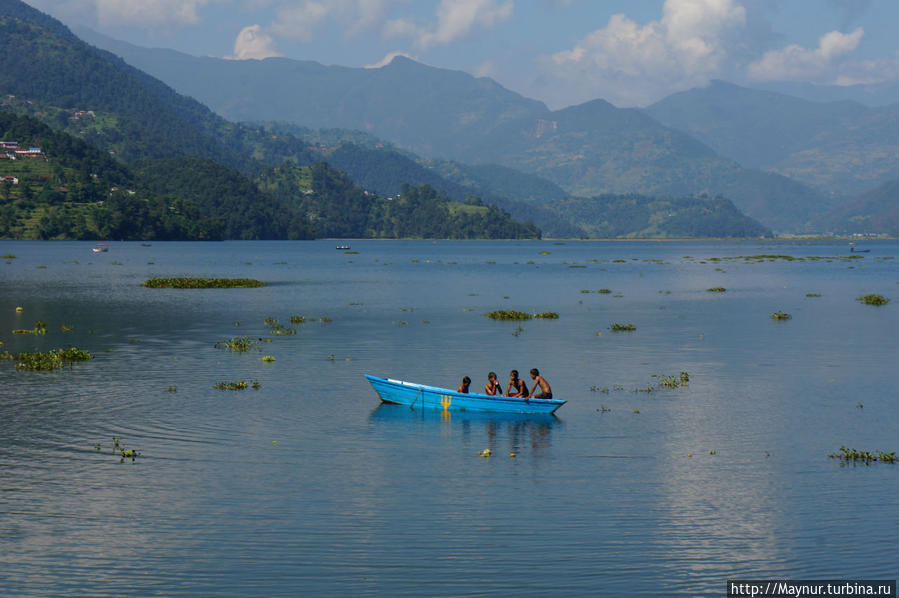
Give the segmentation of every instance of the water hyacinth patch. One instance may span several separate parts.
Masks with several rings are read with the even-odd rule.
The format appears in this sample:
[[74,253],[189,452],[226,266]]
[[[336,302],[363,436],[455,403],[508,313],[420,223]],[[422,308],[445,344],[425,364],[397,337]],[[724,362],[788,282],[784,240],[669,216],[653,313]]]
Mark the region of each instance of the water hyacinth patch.
[[636,331],[636,326],[629,323],[625,324],[613,323],[609,328],[610,330],[615,332],[628,331]]
[[25,352],[17,354],[11,354],[7,352],[0,353],[0,358],[17,361],[15,367],[19,369],[41,371],[60,369],[77,361],[86,361],[94,358],[88,351],[74,347],[63,349],[57,349],[46,352]]
[[148,288],[200,289],[217,288],[253,288],[266,286],[264,282],[258,280],[246,278],[205,278],[184,277],[180,278],[150,278],[141,285]]
[[530,313],[512,310],[498,310],[484,314],[486,317],[496,320],[509,320],[516,321],[529,320],[533,318],[533,317]]
[[778,311],[771,314],[771,319],[778,320],[788,320],[792,318],[791,314],[782,311]]
[[881,295],[877,294],[869,294],[857,298],[857,300],[867,305],[871,305],[880,306],[888,304],[890,301],[889,299]]
[[240,336],[218,341],[215,345],[216,348],[220,348],[236,352],[246,352],[257,348],[261,339],[252,339],[246,336]]
[[896,463],[897,459],[895,451],[888,453],[881,451],[869,452],[871,451],[860,451],[856,449],[850,449],[844,446],[840,446],[840,452],[829,455],[830,458],[838,459],[844,462],[862,462],[866,464],[873,462]]

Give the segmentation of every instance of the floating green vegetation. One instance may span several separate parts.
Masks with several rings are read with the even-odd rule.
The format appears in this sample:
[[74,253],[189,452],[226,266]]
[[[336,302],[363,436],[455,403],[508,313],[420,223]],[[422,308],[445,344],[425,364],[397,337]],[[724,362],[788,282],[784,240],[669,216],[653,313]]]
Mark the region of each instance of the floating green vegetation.
[[90,352],[74,347],[63,349],[57,349],[46,352],[25,352],[17,354],[11,354],[5,351],[0,355],[0,359],[15,360],[17,369],[40,371],[59,369],[78,361],[86,361],[93,358]]
[[258,349],[259,342],[263,339],[252,339],[246,336],[240,336],[225,340],[221,340],[216,343],[214,347],[229,350],[235,352],[247,352],[253,349]]
[[167,392],[172,393],[176,393],[177,391],[177,386],[173,385],[167,387]]
[[319,318],[319,321],[324,324],[327,324],[332,322],[333,321],[332,318],[323,316]]
[[597,293],[602,294],[610,294],[613,292],[609,289],[607,288],[597,289]]
[[869,294],[857,298],[857,300],[867,305],[873,305],[877,306],[889,304],[890,300],[882,295],[876,294]]
[[830,458],[838,459],[844,462],[864,462],[866,465],[878,461],[888,463],[897,463],[896,451],[888,453],[881,451],[870,452],[868,451],[860,451],[856,449],[850,449],[844,446],[840,446],[840,452],[829,455]]
[[616,259],[612,260],[612,263],[627,263],[627,261],[622,259]]
[[580,293],[587,294],[591,293],[592,291],[588,289],[582,289],[581,288]]
[[287,327],[280,323],[274,318],[267,318],[264,323],[269,327],[269,332],[274,335],[292,335],[296,334],[296,329]]
[[486,317],[496,320],[505,320],[520,321],[533,319],[533,317],[530,313],[512,310],[497,310],[485,314]]
[[770,317],[775,320],[788,320],[792,318],[791,314],[781,311],[773,312]]
[[821,294],[819,293],[806,293],[805,297],[814,298],[821,297]]
[[285,261],[282,261],[278,262],[274,262],[273,265],[285,265],[288,263]]
[[72,331],[74,327],[71,325],[66,325],[64,324],[60,326],[60,332],[64,333],[68,333]]
[[547,319],[559,319],[559,314],[555,312],[542,312],[534,314],[534,318]]
[[37,269],[47,269],[47,266],[45,265],[39,265],[38,264]]
[[0,258],[5,259],[16,259],[17,256],[13,254],[5,254],[7,255],[0,256]]
[[660,388],[677,388],[683,386],[687,386],[689,383],[690,377],[688,373],[684,371],[677,375],[654,375],[652,376],[658,378]]
[[636,326],[630,323],[624,324],[614,323],[610,325],[609,329],[614,332],[632,331],[636,331]]
[[712,287],[707,289],[707,292],[716,292],[721,293],[726,291],[726,288],[719,286],[717,287]]
[[568,266],[570,268],[587,268],[587,266],[585,265],[577,264],[573,264]]
[[184,277],[180,278],[150,278],[141,285],[148,288],[202,289],[211,288],[252,288],[266,286],[263,282],[258,280],[246,278],[205,278]]
[[[802,256],[798,257],[789,255],[777,254],[758,254],[760,255],[738,256],[715,257],[707,258],[709,262],[735,261],[742,260],[749,263],[772,262],[780,260],[789,262],[796,261],[834,261],[838,260],[843,261],[862,259],[865,257],[861,255],[827,256]],[[684,259],[693,259],[689,256],[684,256]]]
[[539,252],[539,255],[550,255],[551,252],[546,250]]
[[261,361],[267,363],[275,362],[276,358],[272,356],[268,355],[261,357]]
[[306,322],[306,316],[302,315],[295,315],[290,317],[290,322],[294,324],[301,324]]
[[216,389],[227,390],[243,390],[249,387],[249,383],[246,381],[234,381],[230,382],[221,382],[213,385],[212,388]]
[[40,321],[36,321],[34,329],[16,329],[11,332],[14,334],[26,334],[41,335],[45,335],[47,331],[45,322]]

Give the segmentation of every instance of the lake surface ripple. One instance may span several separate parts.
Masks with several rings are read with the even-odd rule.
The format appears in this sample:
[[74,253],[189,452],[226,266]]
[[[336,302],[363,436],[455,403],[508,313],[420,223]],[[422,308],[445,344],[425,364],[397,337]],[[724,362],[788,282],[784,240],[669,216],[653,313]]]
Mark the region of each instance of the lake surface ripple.
[[[73,345],[90,350],[95,359],[53,373],[16,370],[14,361],[0,361],[0,594],[16,596],[510,596],[723,596],[727,579],[896,579],[898,464],[846,465],[828,457],[843,445],[869,451],[899,449],[896,367],[899,354],[899,242],[868,242],[870,252],[851,260],[846,242],[352,242],[353,253],[335,250],[333,241],[112,244],[107,254],[92,255],[89,242],[0,242],[0,281],[0,349],[14,353]],[[512,368],[523,373],[537,366],[567,404],[552,418],[416,411],[379,403],[365,372],[454,388],[466,374],[479,389],[492,369],[504,385]],[[140,283],[152,276],[253,277],[268,283],[263,289],[147,290]],[[498,309],[559,313],[559,319],[496,323],[482,314]],[[214,348],[217,341],[241,335],[264,340],[255,351],[236,353]],[[893,299],[887,306],[866,306],[855,299],[873,292]],[[47,324],[46,336],[11,334],[39,320]],[[688,372],[690,384],[661,389],[662,378]],[[297,333],[273,336],[265,318],[274,318]],[[237,391],[213,389],[216,383],[243,380],[251,387]],[[634,324],[633,332],[611,332],[612,323]],[[121,459],[121,448],[138,450],[137,459]],[[790,320],[772,320],[775,311],[791,313]]]

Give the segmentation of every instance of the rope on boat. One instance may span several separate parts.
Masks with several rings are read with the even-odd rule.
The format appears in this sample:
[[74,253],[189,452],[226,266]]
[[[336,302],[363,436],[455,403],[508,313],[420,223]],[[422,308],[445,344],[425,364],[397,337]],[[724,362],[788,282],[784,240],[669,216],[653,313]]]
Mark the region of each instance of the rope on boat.
[[421,394],[422,394],[423,386],[420,386],[417,395],[416,393],[416,397],[413,401],[413,402],[410,406],[410,410],[414,410],[414,406],[418,399]]

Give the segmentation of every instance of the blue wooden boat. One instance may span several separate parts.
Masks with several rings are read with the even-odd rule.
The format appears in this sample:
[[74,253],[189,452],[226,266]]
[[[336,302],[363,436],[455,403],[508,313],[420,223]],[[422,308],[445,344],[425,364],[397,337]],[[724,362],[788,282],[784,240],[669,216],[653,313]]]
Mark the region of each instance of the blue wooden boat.
[[410,406],[412,408],[428,408],[441,409],[445,411],[454,410],[538,414],[552,414],[567,401],[559,399],[545,399],[496,396],[476,393],[460,393],[455,390],[374,376],[365,374],[367,378],[383,402]]

